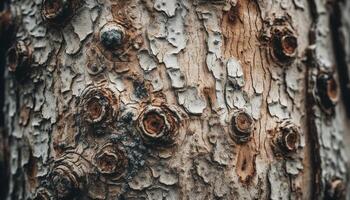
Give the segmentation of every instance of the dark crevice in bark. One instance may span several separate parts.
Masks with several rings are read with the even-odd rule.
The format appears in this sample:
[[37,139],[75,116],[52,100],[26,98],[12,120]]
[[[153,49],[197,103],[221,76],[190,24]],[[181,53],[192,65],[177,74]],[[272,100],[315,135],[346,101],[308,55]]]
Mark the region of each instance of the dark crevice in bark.
[[5,199],[6,195],[7,197],[8,189],[8,178],[9,170],[8,159],[9,161],[8,152],[6,138],[5,132],[2,127],[1,129],[0,127],[0,199]]
[[0,50],[0,106],[1,110],[0,119],[0,178],[0,199],[4,199],[6,195],[7,189],[7,181],[6,170],[7,166],[5,162],[7,160],[5,154],[6,156],[5,143],[6,145],[5,139],[6,138],[5,132],[2,127],[4,127],[4,115],[3,111],[4,101],[4,54],[3,42],[0,38],[0,45],[1,43]]
[[[3,127],[3,113],[1,113],[1,115],[0,136],[0,178],[1,176],[0,183],[0,199],[6,198],[5,197],[6,195],[5,194],[7,190],[6,188],[7,184],[7,177],[5,172],[6,172],[7,167],[6,163],[5,163],[7,159],[5,157],[6,153],[5,147],[6,145],[5,138],[7,138],[5,134],[5,132],[2,127]],[[3,80],[1,80],[0,86],[1,84],[0,90],[1,94],[0,95],[2,97],[4,96],[3,92],[4,90],[2,84],[3,84]],[[2,109],[3,105],[3,98],[1,98],[1,103],[0,101],[1,107]],[[0,66],[1,69],[3,67],[1,63]],[[0,72],[0,76],[3,76],[2,72],[1,74]],[[0,54],[2,53],[1,51]]]
[[[310,151],[311,169],[312,167],[311,174],[313,184],[310,184],[311,188],[310,194],[311,199],[319,199],[320,197],[321,189],[322,185],[321,180],[321,166],[320,149],[320,145],[318,139],[318,134],[316,130],[316,124],[315,124],[313,107],[316,103],[313,96],[312,79],[311,81],[312,74],[311,69],[317,67],[317,62],[315,59],[315,49],[308,49],[307,53],[306,72],[306,89],[307,87],[306,94],[306,110],[307,128],[307,132],[306,136],[310,144]],[[313,45],[316,41],[316,37],[318,17],[317,8],[315,0],[308,0],[309,9],[311,14],[312,20],[312,24],[310,28],[309,37],[309,46]]]
[[[311,188],[310,195],[311,193],[311,199],[318,199],[321,189],[321,169],[320,146],[318,140],[318,135],[316,129],[315,130],[316,125],[314,119],[314,112],[311,105],[313,105],[316,103],[313,98],[312,95],[312,90],[310,94],[310,82],[309,78],[311,73],[308,69],[307,71],[306,82],[306,88],[308,88],[306,94],[306,108],[307,114],[306,112],[307,123],[308,125],[306,137],[307,137],[309,142],[310,142],[310,154],[309,154],[311,158],[311,174],[312,180],[314,184],[310,184]],[[312,58],[307,58],[310,59],[314,59]]]
[[12,29],[11,24],[7,17],[9,12],[9,1],[5,0],[0,2],[0,107],[1,111],[0,118],[0,199],[5,199],[7,195],[8,191],[9,165],[8,163],[9,159],[8,146],[6,130],[3,129],[5,121],[4,120],[4,116],[5,116],[3,112],[5,95],[5,79],[4,75],[6,63],[6,52],[10,45],[11,37],[8,33],[11,33]]
[[335,2],[334,3],[332,12],[330,16],[330,25],[332,33],[333,45],[333,47],[335,54],[336,63],[338,71],[341,91],[343,99],[344,100],[347,113],[347,117],[349,117],[350,119],[350,103],[346,103],[346,102],[350,102],[350,81],[349,72],[346,60],[347,56],[346,54],[344,36],[340,30],[342,26],[342,16],[341,5],[343,1]]
[[[347,58],[346,45],[347,45],[344,34],[350,34],[350,32],[346,33],[342,32],[341,29],[342,27],[346,28],[342,21],[342,20],[347,19],[345,20],[350,20],[343,16],[343,12],[342,7],[349,2],[345,0],[339,0],[334,2],[333,1],[332,9],[330,15],[330,25],[332,37],[332,41],[335,58],[336,69],[338,73],[342,99],[343,99],[347,117],[350,118],[350,65],[347,64]],[[347,184],[350,178],[350,174],[348,173],[344,178]],[[350,167],[348,162],[347,165],[347,169],[349,172]],[[349,184],[345,187],[349,190]],[[348,196],[344,198],[349,198],[349,194]],[[345,30],[348,31],[350,30]],[[349,132],[344,132],[347,133]]]
[[[0,48],[0,102],[1,112],[3,112],[4,100],[4,74],[6,62],[6,56],[5,58],[7,47],[8,49],[8,44],[6,34],[7,31],[3,29],[5,29],[5,22],[3,22],[4,17],[1,15],[5,15],[2,13],[6,12],[4,8],[5,5],[2,5],[5,3],[0,3]],[[4,114],[1,114],[0,117],[0,126],[3,126],[4,124]]]

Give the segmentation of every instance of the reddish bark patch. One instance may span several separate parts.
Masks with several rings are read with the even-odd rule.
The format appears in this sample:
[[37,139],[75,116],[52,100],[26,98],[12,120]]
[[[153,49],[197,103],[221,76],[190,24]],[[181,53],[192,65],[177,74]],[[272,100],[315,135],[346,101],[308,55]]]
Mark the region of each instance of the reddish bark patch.
[[128,160],[124,152],[117,147],[117,145],[113,144],[107,144],[99,151],[97,153],[95,157],[95,164],[98,170],[101,174],[106,175],[109,179],[116,180],[122,177],[125,173],[128,166]]
[[236,172],[239,177],[239,180],[244,183],[249,183],[255,173],[255,159],[256,155],[249,145],[242,145],[239,150],[238,157],[237,156]]
[[228,18],[231,23],[236,23],[238,19],[239,21],[240,19],[240,10],[241,6],[239,2],[237,1],[235,5],[232,5],[230,9],[227,14]]
[[271,52],[272,56],[276,62],[284,65],[288,65],[292,63],[295,59],[297,54],[298,42],[297,38],[292,31],[286,28],[280,29],[282,28],[277,28],[272,31],[271,47]]
[[231,135],[236,142],[240,143],[245,142],[249,140],[254,127],[254,121],[252,117],[247,113],[243,111],[239,111],[235,113],[234,113],[232,118],[231,121],[231,126],[232,128]]
[[272,144],[275,151],[276,155],[282,155],[286,156],[294,152],[296,152],[299,147],[301,134],[299,129],[295,124],[288,120],[286,120],[279,124],[279,125],[275,130],[271,132],[273,135],[273,144]]
[[156,136],[161,133],[165,125],[165,120],[162,116],[157,113],[147,113],[144,117],[143,122],[145,130],[146,131],[151,135],[155,135]]
[[179,119],[177,115],[165,106],[148,106],[140,115],[138,120],[139,124],[138,128],[139,128],[141,135],[146,143],[153,146],[165,146],[173,144],[175,140],[175,137],[177,134]]
[[338,100],[339,96],[339,92],[338,85],[332,73],[320,73],[317,78],[317,97],[319,104],[324,111],[328,114],[330,114],[334,113],[334,108]]

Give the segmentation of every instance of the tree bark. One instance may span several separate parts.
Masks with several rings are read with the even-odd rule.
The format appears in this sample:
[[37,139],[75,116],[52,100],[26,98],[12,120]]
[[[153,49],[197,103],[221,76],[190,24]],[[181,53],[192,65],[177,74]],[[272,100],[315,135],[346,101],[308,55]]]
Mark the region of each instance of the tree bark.
[[350,1],[300,0],[132,0],[127,1],[119,0],[33,0],[13,1],[0,12],[12,15],[0,15],[0,38],[13,34],[12,47],[8,49],[4,68],[4,132],[2,141],[7,153],[7,163],[9,181],[0,181],[0,185],[8,186],[7,199],[261,199],[350,199],[346,192],[349,187],[347,155],[350,151],[350,86]]

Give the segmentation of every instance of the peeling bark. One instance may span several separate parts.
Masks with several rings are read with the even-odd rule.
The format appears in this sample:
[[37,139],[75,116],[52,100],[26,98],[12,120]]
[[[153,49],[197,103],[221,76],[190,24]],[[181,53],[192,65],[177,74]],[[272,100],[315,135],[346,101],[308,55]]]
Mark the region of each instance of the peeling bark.
[[12,22],[16,25],[15,40],[8,52],[5,73],[5,92],[4,115],[9,147],[9,199],[345,199],[348,182],[347,145],[350,135],[347,115],[350,53],[348,17],[350,3],[338,0],[332,4],[323,0],[244,1],[240,0],[107,0],[65,1],[55,0],[15,1],[11,3]]

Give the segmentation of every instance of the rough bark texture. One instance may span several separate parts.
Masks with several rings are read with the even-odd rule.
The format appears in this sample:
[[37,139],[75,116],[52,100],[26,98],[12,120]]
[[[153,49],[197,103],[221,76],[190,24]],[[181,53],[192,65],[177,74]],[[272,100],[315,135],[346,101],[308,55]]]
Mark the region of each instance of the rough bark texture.
[[71,0],[13,0],[10,7],[16,38],[8,52],[5,73],[5,124],[7,147],[9,154],[9,182],[8,199],[215,199],[345,199],[348,179],[346,154],[350,152],[349,142],[350,88],[350,3],[345,1],[307,0],[127,0]]

